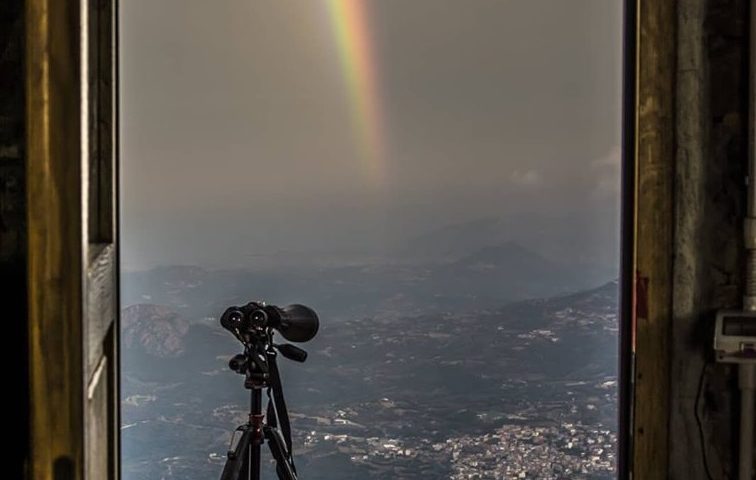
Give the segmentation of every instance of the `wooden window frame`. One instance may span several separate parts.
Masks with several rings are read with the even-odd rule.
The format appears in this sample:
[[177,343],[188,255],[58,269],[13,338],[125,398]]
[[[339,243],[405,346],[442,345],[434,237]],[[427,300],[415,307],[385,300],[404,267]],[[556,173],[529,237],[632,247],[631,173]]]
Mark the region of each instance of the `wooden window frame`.
[[26,475],[36,480],[111,479],[119,478],[120,439],[118,330],[118,108],[118,59],[117,0],[27,0],[25,12],[26,60],[26,176],[28,252],[27,276],[28,288],[29,383],[30,441]]
[[[117,92],[117,0],[28,0],[26,9],[27,171],[29,266],[30,403],[31,409],[29,477],[38,479],[86,478],[87,450],[85,413],[86,395],[79,386],[89,384],[101,365],[90,358],[95,347],[67,348],[90,336],[88,319],[103,311],[87,312],[88,293],[97,297],[96,277],[118,275],[118,199],[102,193],[117,190],[118,114],[116,96],[103,98],[103,91]],[[667,347],[671,306],[672,209],[674,120],[675,0],[625,0],[624,62],[622,256],[620,362],[620,444],[618,454],[618,478],[665,478],[667,470],[668,450],[669,353]],[[90,29],[82,35],[82,3],[90,14],[104,4],[111,8],[112,30]],[[118,422],[118,356],[116,347],[110,354],[108,389],[114,421]],[[91,79],[81,80],[82,38],[95,39],[98,47],[91,55],[99,66]],[[103,46],[109,37],[112,42],[110,84],[101,86]],[[108,456],[110,478],[118,478],[119,464],[117,433]],[[97,337],[117,346],[118,320],[116,307],[113,326],[106,332],[97,329]],[[112,154],[112,172],[97,162],[105,150]],[[84,98],[97,107],[92,111],[82,104],[82,88],[95,85]],[[89,141],[82,141],[82,125],[91,121]],[[102,117],[111,117],[114,123],[102,130]],[[90,187],[85,180],[90,173],[97,182]]]

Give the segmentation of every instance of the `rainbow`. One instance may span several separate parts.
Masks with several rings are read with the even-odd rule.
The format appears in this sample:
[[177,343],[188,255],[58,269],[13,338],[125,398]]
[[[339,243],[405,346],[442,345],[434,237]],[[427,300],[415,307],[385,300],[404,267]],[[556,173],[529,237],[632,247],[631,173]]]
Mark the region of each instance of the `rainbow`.
[[377,73],[378,68],[368,20],[367,0],[324,0],[327,6],[330,23],[335,35],[346,85],[349,93],[349,101],[356,146],[366,174],[373,184],[382,184],[385,179],[387,165],[385,156],[386,142],[381,104],[381,96]]

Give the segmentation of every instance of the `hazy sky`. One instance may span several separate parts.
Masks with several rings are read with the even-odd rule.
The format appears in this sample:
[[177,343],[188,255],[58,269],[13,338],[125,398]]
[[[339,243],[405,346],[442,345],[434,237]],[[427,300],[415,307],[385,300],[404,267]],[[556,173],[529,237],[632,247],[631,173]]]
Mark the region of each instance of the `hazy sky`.
[[577,223],[596,225],[596,233],[585,236],[609,252],[615,251],[620,125],[621,1],[596,0],[364,0],[374,88],[370,96],[382,113],[382,154],[377,161],[379,173],[362,156],[352,114],[355,107],[326,0],[130,0],[121,4],[123,258],[126,269],[159,264],[185,263],[228,266],[279,251],[306,252],[367,251],[449,223],[526,213],[577,217]]

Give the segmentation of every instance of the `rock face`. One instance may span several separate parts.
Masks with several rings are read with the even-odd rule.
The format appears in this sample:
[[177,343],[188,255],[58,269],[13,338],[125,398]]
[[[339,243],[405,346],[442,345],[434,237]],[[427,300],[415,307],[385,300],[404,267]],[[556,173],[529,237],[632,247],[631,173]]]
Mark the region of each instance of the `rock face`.
[[123,309],[121,318],[122,324],[121,337],[123,346],[127,349],[136,350],[149,355],[162,358],[178,357],[184,352],[186,335],[189,329],[189,323],[173,310],[165,306],[150,304],[136,304]]

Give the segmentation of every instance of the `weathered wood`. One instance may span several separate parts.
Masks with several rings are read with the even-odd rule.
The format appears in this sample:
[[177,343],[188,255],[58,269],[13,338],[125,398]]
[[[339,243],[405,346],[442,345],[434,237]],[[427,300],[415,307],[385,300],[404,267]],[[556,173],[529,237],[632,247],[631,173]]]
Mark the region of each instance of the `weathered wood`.
[[85,409],[87,412],[88,420],[85,425],[86,433],[86,447],[85,460],[86,464],[85,479],[105,479],[112,478],[108,471],[109,467],[108,416],[108,406],[110,402],[109,381],[110,370],[107,356],[103,355],[94,371],[89,383],[87,390]]
[[97,253],[88,266],[85,284],[86,296],[86,313],[84,325],[85,335],[85,377],[87,381],[87,395],[84,421],[85,425],[85,442],[86,479],[116,479],[118,474],[117,467],[118,450],[117,445],[119,428],[118,423],[118,383],[112,380],[119,374],[118,369],[110,365],[117,365],[117,346],[114,342],[117,337],[115,330],[117,310],[117,265],[114,245],[107,245],[104,249],[97,248]]
[[115,36],[115,2],[111,0],[84,0],[88,7],[89,26],[88,30],[89,96],[89,144],[88,195],[89,199],[88,232],[89,243],[113,243],[115,236],[115,207],[117,200],[114,195],[115,169],[117,152],[114,146],[117,138],[116,97],[116,54],[117,42]]
[[84,325],[84,336],[86,343],[86,378],[90,380],[105,351],[105,339],[114,322],[117,311],[116,303],[117,299],[114,287],[116,285],[117,265],[114,245],[107,245],[100,249],[96,249],[97,254],[90,261],[87,267],[86,278],[86,321]]
[[86,29],[82,51],[86,52],[87,98],[84,130],[88,136],[82,162],[85,167],[83,176],[86,213],[84,246],[86,262],[84,284],[85,293],[84,336],[86,395],[84,423],[85,427],[85,479],[117,479],[119,474],[119,415],[117,327],[118,301],[118,269],[116,225],[117,197],[116,185],[117,133],[117,70],[116,5],[114,0],[82,0],[82,11],[86,16]]
[[635,372],[633,426],[633,477],[648,480],[667,478],[668,457],[669,345],[672,287],[672,247],[674,168],[675,102],[676,0],[638,0],[636,132],[636,216],[635,263],[637,272],[635,322]]
[[79,10],[77,2],[54,0],[28,0],[26,12],[27,164],[29,325],[31,446],[29,476],[36,480],[53,480],[56,469],[69,471],[73,478],[83,478],[83,424],[84,390],[82,339],[82,278],[81,143],[80,139]]
[[118,263],[116,225],[117,93],[115,0],[28,0],[27,5],[27,180],[29,255],[29,319],[31,439],[30,478],[46,480],[65,478],[94,480],[118,478],[118,352],[117,345]]

